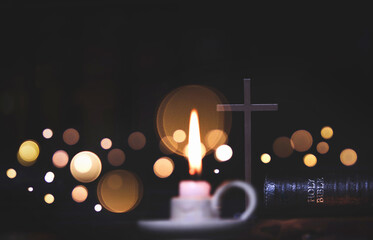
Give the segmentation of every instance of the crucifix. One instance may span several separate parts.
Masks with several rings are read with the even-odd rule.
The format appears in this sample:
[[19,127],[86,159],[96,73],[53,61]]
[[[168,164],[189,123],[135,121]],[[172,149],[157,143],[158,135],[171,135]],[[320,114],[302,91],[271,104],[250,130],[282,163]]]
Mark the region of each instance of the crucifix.
[[244,79],[244,104],[217,104],[217,111],[239,111],[244,112],[244,134],[245,134],[244,138],[245,154],[244,153],[245,159],[245,178],[246,182],[251,182],[251,112],[256,111],[278,111],[278,104],[251,104],[250,97],[251,90],[250,89],[250,83],[251,79],[247,78],[249,79]]

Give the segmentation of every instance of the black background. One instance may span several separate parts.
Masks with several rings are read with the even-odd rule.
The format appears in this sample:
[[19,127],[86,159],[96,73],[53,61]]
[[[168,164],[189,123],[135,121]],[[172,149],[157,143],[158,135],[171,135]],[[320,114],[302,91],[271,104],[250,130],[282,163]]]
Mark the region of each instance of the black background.
[[[253,181],[260,193],[260,184],[265,174],[271,172],[286,176],[300,172],[313,173],[320,171],[370,171],[372,167],[370,152],[372,139],[371,88],[372,77],[373,29],[367,6],[337,4],[328,6],[309,2],[301,5],[225,3],[192,3],[185,1],[144,2],[86,1],[25,3],[18,1],[1,2],[0,103],[0,116],[1,148],[0,175],[2,220],[1,234],[20,232],[36,232],[42,236],[68,236],[69,230],[93,233],[109,232],[114,236],[132,236],[131,227],[124,234],[117,229],[131,225],[139,218],[168,218],[169,198],[177,194],[177,182],[188,177],[185,159],[172,155],[176,165],[175,171],[168,179],[159,179],[153,174],[152,167],[155,160],[164,155],[159,151],[155,120],[157,107],[164,96],[175,88],[190,84],[198,84],[212,87],[223,93],[230,103],[243,103],[243,78],[251,78],[251,103],[279,103],[279,112],[257,112],[252,115],[253,137]],[[102,137],[111,137],[114,146],[125,150],[127,160],[122,167],[139,175],[144,185],[144,197],[139,206],[129,213],[115,214],[104,210],[96,214],[92,208],[97,202],[95,191],[97,181],[87,184],[91,194],[85,203],[77,204],[71,200],[70,193],[73,186],[77,184],[67,169],[54,169],[49,159],[55,150],[64,148],[72,155],[84,149],[94,151],[104,160],[107,153],[98,146]],[[331,126],[336,134],[329,140],[330,152],[325,155],[317,155],[314,144],[309,151],[318,157],[318,164],[310,170],[301,163],[303,154],[297,153],[286,159],[277,158],[272,152],[272,143],[278,136],[289,136],[298,129],[306,129],[313,135],[314,143],[321,141],[320,130],[325,125]],[[211,182],[213,189],[225,180],[243,178],[243,113],[233,113],[232,129],[229,138],[234,154],[230,161],[218,164],[211,155],[205,158],[203,178]],[[26,139],[36,139],[41,145],[41,154],[37,163],[29,168],[23,167],[15,160],[18,146]],[[132,131],[142,131],[148,139],[144,150],[134,151],[128,147],[127,138]],[[339,162],[339,152],[349,146],[359,154],[356,166],[346,167]],[[78,129],[81,137],[79,143],[72,147],[64,145],[61,137],[64,130],[71,127]],[[52,168],[57,178],[52,184],[43,183],[44,173]],[[57,201],[48,207],[42,199],[46,192],[53,192]],[[272,162],[266,166],[258,160],[263,151],[272,154]],[[55,132],[51,140],[42,139],[41,132],[47,126]],[[11,181],[4,173],[11,167],[17,170],[19,176]],[[115,168],[103,161],[104,172]],[[32,193],[25,191],[31,184],[36,190]],[[212,173],[215,168],[221,169],[218,175]],[[240,210],[232,206],[231,212]]]

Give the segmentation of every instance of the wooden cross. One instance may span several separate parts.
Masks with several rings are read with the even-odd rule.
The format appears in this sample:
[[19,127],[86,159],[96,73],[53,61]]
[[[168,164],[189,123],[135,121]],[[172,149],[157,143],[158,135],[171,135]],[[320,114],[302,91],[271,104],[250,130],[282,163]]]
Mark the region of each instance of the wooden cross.
[[244,104],[217,104],[217,111],[240,111],[244,112],[244,129],[245,137],[244,135],[245,157],[245,179],[247,182],[251,182],[251,112],[256,111],[278,111],[278,104],[251,104],[250,97],[250,83],[251,79],[244,79]]

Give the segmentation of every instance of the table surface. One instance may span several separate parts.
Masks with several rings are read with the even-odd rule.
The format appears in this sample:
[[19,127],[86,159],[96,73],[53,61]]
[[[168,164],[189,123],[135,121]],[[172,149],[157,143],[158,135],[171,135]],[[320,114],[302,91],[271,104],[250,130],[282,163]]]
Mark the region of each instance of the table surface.
[[104,224],[97,225],[89,223],[82,225],[67,224],[56,227],[41,226],[35,229],[26,229],[14,227],[7,229],[1,229],[0,234],[0,239],[84,239],[167,239],[232,239],[243,240],[247,239],[270,240],[274,239],[278,240],[287,239],[315,240],[338,239],[373,239],[373,217],[367,216],[362,217],[348,217],[338,218],[332,217],[277,219],[254,219],[247,223],[243,228],[229,232],[223,232],[211,235],[202,233],[201,237],[185,235],[185,238],[180,238],[183,234],[181,233],[176,237],[172,235],[159,235],[152,233],[147,233],[137,228],[136,222],[127,222],[112,224]]

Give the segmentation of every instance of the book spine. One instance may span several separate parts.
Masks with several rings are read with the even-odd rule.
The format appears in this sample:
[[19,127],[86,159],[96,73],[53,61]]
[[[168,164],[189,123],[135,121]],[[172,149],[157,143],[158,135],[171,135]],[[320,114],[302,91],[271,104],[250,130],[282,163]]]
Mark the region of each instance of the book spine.
[[344,212],[349,213],[365,212],[370,213],[373,207],[373,177],[356,175],[349,176],[327,175],[326,176],[318,175],[319,176],[297,177],[290,178],[272,177],[266,177],[264,183],[264,193],[263,198],[265,211],[270,211],[279,213],[282,212],[291,213],[300,212],[300,214],[307,213],[312,215],[312,213],[319,214],[339,215]]

